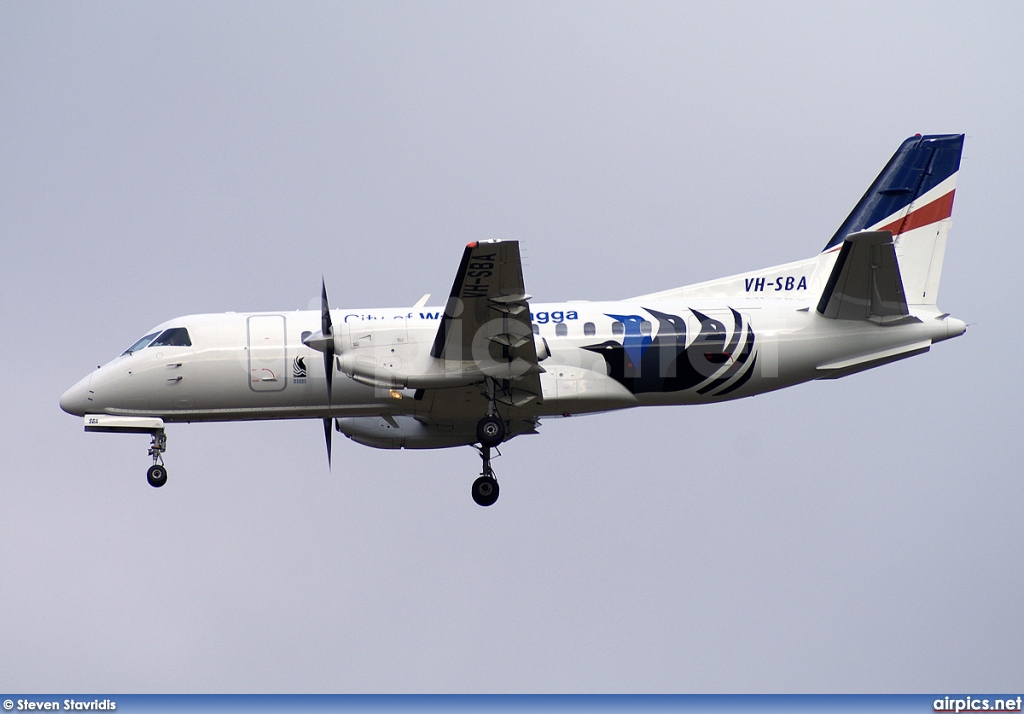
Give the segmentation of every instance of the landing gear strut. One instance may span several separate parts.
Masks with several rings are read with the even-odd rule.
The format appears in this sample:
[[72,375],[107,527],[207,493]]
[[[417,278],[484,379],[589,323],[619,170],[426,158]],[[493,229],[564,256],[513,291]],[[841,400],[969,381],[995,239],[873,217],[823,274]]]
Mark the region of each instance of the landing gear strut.
[[479,450],[483,463],[481,475],[474,482],[472,488],[472,497],[477,504],[485,507],[493,505],[497,501],[499,494],[499,487],[491,465],[491,449],[498,446],[504,440],[506,429],[504,422],[496,412],[495,401],[495,383],[492,378],[488,378],[485,383],[485,394],[487,401],[486,415],[478,422],[476,431],[477,439],[480,445]]
[[497,501],[499,494],[499,487],[490,463],[490,446],[480,446],[480,451],[483,462],[482,474],[474,482],[472,488],[472,498],[479,505],[485,507],[493,505]]
[[167,480],[167,470],[163,463],[162,454],[167,449],[167,439],[165,431],[161,430],[152,432],[151,437],[151,444],[148,453],[153,459],[153,465],[147,470],[147,480],[149,484],[155,488],[163,487]]

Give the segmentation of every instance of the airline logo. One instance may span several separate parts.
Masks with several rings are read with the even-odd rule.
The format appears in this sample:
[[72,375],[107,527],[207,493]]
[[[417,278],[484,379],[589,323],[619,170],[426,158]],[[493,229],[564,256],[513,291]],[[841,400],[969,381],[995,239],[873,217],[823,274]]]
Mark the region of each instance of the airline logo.
[[654,337],[644,330],[645,316],[606,314],[624,325],[622,341],[610,340],[582,348],[604,357],[609,375],[634,394],[657,392],[666,393],[694,389],[701,395],[723,396],[744,386],[753,375],[757,356],[754,330],[736,309],[729,308],[732,325],[731,329],[721,320],[693,309],[689,311],[701,322],[698,334],[687,344],[686,320],[682,316],[658,312],[650,308],[643,309],[658,321],[658,331]]

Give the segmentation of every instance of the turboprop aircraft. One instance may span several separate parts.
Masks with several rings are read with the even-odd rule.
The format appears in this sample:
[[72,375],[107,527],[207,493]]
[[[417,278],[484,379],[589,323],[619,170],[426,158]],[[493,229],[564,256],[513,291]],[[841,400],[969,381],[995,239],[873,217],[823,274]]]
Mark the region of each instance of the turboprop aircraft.
[[966,324],[938,310],[936,302],[964,135],[917,135],[905,140],[824,248],[811,258],[615,302],[534,303],[526,291],[517,240],[481,240],[467,245],[445,306],[426,307],[428,295],[411,307],[384,309],[332,309],[323,283],[320,311],[202,314],[176,318],[151,329],[123,353],[70,388],[59,400],[65,412],[84,417],[85,431],[150,434],[148,482],[156,488],[165,485],[166,423],[303,418],[322,420],[330,463],[333,430],[374,448],[441,448],[472,445],[479,450],[483,467],[471,490],[480,506],[494,505],[500,491],[491,464],[491,450],[517,436],[536,433],[543,419],[643,406],[711,403],[751,396],[816,379],[834,379],[929,351],[932,344],[965,333]]

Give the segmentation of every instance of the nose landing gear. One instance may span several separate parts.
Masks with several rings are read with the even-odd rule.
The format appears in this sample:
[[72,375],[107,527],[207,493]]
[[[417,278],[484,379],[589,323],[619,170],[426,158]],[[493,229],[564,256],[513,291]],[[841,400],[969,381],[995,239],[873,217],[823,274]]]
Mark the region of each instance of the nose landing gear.
[[167,470],[163,463],[162,454],[167,449],[167,440],[166,433],[162,430],[151,432],[151,444],[148,453],[153,459],[153,465],[147,470],[147,480],[150,485],[155,488],[163,487],[167,480]]
[[166,482],[167,478],[167,471],[164,465],[160,464],[155,464],[147,470],[147,480],[150,485],[156,488],[163,486]]
[[167,468],[163,465],[162,454],[167,449],[167,441],[163,419],[156,417],[144,417],[98,414],[86,414],[85,419],[85,432],[147,434],[151,435],[151,442],[148,453],[153,458],[153,465],[147,470],[147,481],[152,486],[158,488],[163,486],[167,479]]

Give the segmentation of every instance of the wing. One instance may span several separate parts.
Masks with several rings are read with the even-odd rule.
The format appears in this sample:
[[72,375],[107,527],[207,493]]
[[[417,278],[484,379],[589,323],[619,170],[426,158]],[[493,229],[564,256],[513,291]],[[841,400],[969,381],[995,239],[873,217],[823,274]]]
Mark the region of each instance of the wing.
[[541,396],[539,375],[543,370],[539,365],[531,326],[528,296],[525,291],[518,241],[494,241],[473,242],[466,246],[430,355],[445,362],[448,371],[454,368],[495,378],[498,401],[519,407]]

